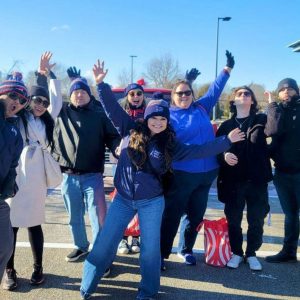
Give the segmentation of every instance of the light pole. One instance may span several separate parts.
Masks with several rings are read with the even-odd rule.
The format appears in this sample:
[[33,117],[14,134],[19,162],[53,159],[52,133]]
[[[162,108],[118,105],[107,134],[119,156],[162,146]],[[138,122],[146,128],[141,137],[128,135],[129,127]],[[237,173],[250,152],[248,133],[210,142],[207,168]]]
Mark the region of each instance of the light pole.
[[[215,74],[215,78],[217,78],[218,72],[218,52],[219,36],[219,22],[220,20],[225,21],[230,21],[231,19],[231,17],[218,17],[217,24],[217,29],[216,46],[216,59]],[[218,102],[213,108],[213,120],[216,120],[216,108],[218,104]]]
[[131,83],[133,83],[133,59],[138,57],[135,55],[130,55],[131,59]]

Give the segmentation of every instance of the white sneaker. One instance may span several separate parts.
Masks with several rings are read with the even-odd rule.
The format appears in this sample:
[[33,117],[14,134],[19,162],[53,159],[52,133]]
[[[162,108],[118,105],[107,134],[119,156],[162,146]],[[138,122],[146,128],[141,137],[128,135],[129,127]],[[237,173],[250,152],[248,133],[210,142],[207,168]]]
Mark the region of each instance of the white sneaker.
[[240,263],[243,261],[243,257],[233,254],[230,260],[228,261],[227,266],[228,267],[234,269],[238,268]]
[[128,254],[130,250],[127,240],[123,239],[122,239],[120,243],[119,242],[118,251],[117,249],[118,254]]
[[251,270],[254,271],[260,271],[262,270],[262,266],[260,262],[258,260],[256,256],[252,256],[247,258],[247,263],[248,263]]

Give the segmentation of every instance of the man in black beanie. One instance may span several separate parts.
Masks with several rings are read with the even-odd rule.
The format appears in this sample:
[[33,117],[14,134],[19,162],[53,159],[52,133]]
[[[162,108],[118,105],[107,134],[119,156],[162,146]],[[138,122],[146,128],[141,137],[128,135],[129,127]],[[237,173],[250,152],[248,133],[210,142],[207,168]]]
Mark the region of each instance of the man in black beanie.
[[268,135],[272,136],[271,151],[271,156],[275,163],[275,169],[274,182],[285,217],[284,228],[284,242],[282,250],[278,254],[266,257],[266,261],[272,263],[293,262],[297,262],[297,251],[299,235],[299,220],[300,198],[300,105],[299,88],[295,79],[285,78],[279,82],[277,90],[280,103],[270,102],[268,109],[268,114],[272,121],[270,127],[266,129]]

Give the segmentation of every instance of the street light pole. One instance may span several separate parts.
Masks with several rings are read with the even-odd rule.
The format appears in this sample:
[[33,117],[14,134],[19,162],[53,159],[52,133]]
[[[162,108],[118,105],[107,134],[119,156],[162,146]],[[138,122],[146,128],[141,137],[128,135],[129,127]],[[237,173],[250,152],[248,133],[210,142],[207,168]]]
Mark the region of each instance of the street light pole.
[[[225,21],[230,21],[231,19],[231,17],[218,17],[217,24],[217,28],[216,45],[216,59],[215,74],[215,78],[217,78],[218,74],[218,54],[219,38],[219,22],[220,20]],[[213,120],[216,120],[216,107],[218,106],[218,102],[213,108]]]
[[133,59],[137,57],[136,55],[130,55],[131,59],[131,83],[133,83]]

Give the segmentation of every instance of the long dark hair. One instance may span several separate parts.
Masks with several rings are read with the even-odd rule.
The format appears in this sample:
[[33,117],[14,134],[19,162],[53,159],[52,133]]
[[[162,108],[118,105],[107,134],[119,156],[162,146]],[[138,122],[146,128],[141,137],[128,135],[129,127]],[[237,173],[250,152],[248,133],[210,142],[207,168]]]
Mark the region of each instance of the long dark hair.
[[148,158],[147,152],[150,139],[155,139],[159,150],[164,154],[165,171],[171,171],[172,156],[173,144],[174,146],[175,133],[171,125],[169,123],[166,129],[162,132],[151,136],[151,132],[147,125],[147,121],[143,120],[139,120],[137,123],[137,127],[131,131],[128,148],[128,154],[131,159],[133,163],[138,169],[142,169],[145,165]]
[[[251,105],[249,114],[251,115],[257,113],[259,109],[258,108],[258,103],[255,95],[252,89],[249,87],[245,85],[243,86],[237,87],[233,89],[231,97],[231,99],[234,99],[236,94],[239,90],[244,89],[250,92],[251,96],[251,100],[254,102]],[[234,104],[234,100],[232,100],[228,103],[230,103],[230,112],[234,114],[232,115],[235,116],[237,115],[237,110],[235,105]]]

